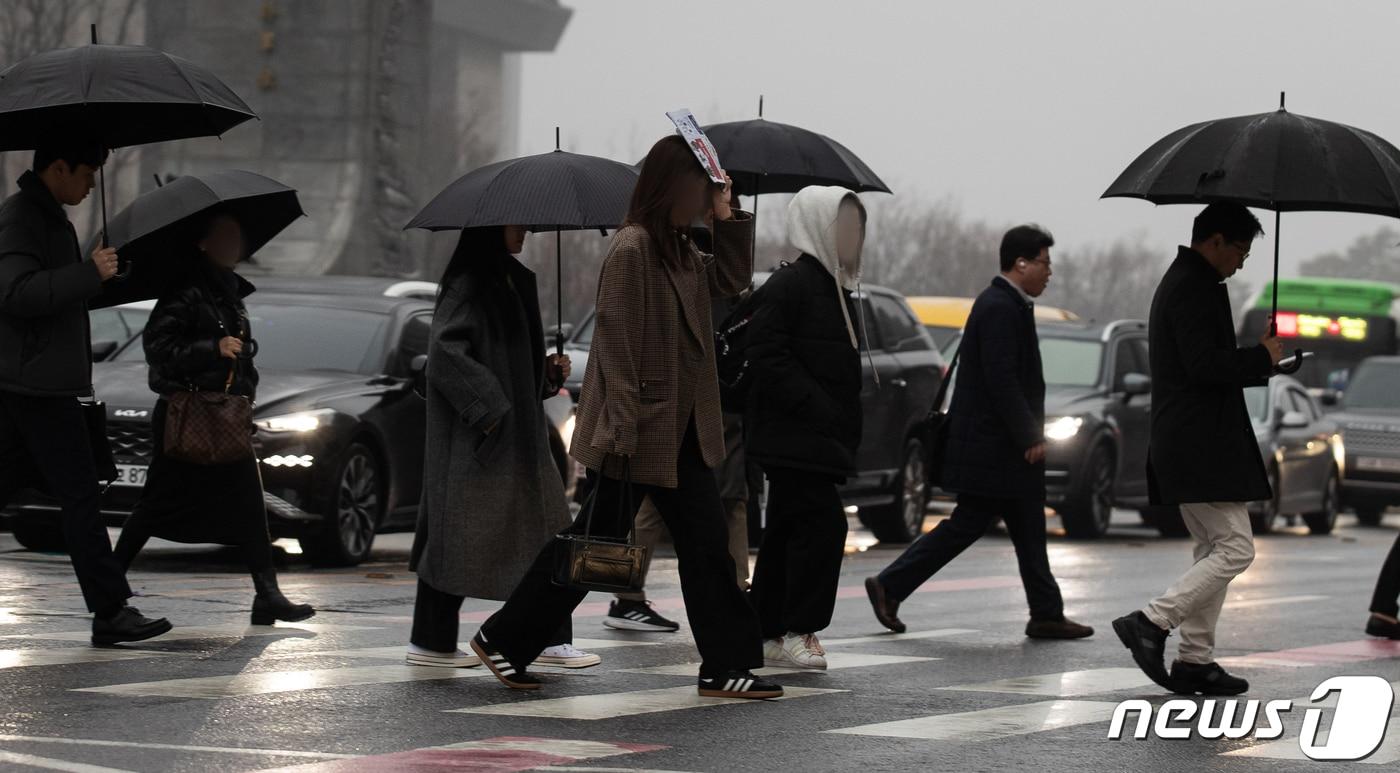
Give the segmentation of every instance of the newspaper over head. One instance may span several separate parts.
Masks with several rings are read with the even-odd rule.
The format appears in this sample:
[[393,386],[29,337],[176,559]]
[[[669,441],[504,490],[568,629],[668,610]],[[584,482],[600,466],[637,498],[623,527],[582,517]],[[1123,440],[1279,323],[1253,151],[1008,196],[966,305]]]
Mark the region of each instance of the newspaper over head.
[[671,119],[680,135],[684,140],[704,169],[712,182],[723,185],[725,181],[716,148],[705,134],[692,112],[688,108],[667,112],[667,116]]

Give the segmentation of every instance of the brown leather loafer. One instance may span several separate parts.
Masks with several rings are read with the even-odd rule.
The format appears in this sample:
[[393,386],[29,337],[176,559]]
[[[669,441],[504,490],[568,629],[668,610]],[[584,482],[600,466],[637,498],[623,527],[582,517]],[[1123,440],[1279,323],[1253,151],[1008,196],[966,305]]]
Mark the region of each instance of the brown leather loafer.
[[898,618],[898,611],[899,603],[888,598],[882,585],[876,577],[870,577],[865,580],[865,587],[876,618],[883,626],[896,633],[904,633],[907,629],[906,625]]
[[1067,619],[1057,621],[1042,621],[1032,620],[1027,623],[1025,633],[1027,637],[1038,639],[1076,639],[1089,637],[1093,635],[1094,631],[1092,627],[1080,624]]

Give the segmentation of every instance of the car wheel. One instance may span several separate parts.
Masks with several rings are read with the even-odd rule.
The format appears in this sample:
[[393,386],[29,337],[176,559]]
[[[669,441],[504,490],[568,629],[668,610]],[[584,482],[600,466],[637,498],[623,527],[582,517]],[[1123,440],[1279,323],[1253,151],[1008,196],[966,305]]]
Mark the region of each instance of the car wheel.
[[861,521],[881,543],[908,543],[920,536],[928,505],[928,493],[926,469],[922,444],[918,439],[911,438],[906,442],[902,466],[891,488],[895,500],[890,504],[860,509]]
[[1092,450],[1081,481],[1061,511],[1062,518],[1068,537],[1079,539],[1096,539],[1107,533],[1111,520],[1114,501],[1116,462],[1112,447],[1104,443],[1100,443]]
[[11,525],[13,536],[20,545],[29,550],[38,552],[67,553],[66,540],[63,532],[61,518],[57,512],[49,516],[23,514],[14,516]]
[[1383,518],[1386,510],[1384,505],[1356,505],[1355,510],[1356,516],[1361,525],[1368,526],[1378,526]]
[[1280,487],[1281,483],[1277,468],[1271,467],[1268,472],[1268,479],[1273,496],[1269,499],[1260,503],[1258,511],[1249,513],[1252,532],[1257,535],[1268,534],[1274,531],[1279,519],[1279,505],[1281,494]]
[[1189,531],[1185,524],[1178,506],[1149,506],[1141,510],[1140,514],[1147,523],[1157,529],[1161,536],[1169,538],[1179,538],[1189,536]]
[[300,539],[304,550],[314,564],[329,566],[354,566],[368,559],[377,527],[381,521],[385,507],[385,479],[379,459],[368,446],[355,442],[343,454],[328,497],[325,519],[314,534]]
[[1334,529],[1340,507],[1339,503],[1340,497],[1338,473],[1334,468],[1330,473],[1324,488],[1322,506],[1319,511],[1304,514],[1303,518],[1312,535],[1325,535],[1331,533]]

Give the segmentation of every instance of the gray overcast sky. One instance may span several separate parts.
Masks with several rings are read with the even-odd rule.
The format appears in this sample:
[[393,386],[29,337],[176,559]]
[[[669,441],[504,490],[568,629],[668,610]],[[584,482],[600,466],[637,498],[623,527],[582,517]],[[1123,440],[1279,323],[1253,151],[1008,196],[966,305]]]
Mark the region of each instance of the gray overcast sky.
[[[1400,143],[1400,4],[1391,0],[1360,2],[1189,0],[1138,3],[1129,0],[864,2],[827,0],[562,0],[576,11],[555,53],[523,57],[520,152],[550,151],[555,124],[561,125],[568,150],[634,160],[670,126],[664,111],[689,106],[705,123],[754,117],[759,93],[765,95],[765,117],[826,133],[856,151],[901,197],[956,198],[967,216],[999,222],[1034,220],[1047,225],[1066,248],[1143,232],[1167,254],[1187,238],[1194,207],[1159,207],[1137,200],[1098,200],[1099,194],[1134,157],[1162,135],[1194,121],[1274,110],[1281,90],[1294,112],[1359,126]],[[1283,273],[1300,261],[1387,224],[1382,217],[1292,213],[1283,219]],[[1273,245],[1272,213],[1259,212],[1269,234],[1257,242],[1243,278],[1257,286],[1267,276]]]

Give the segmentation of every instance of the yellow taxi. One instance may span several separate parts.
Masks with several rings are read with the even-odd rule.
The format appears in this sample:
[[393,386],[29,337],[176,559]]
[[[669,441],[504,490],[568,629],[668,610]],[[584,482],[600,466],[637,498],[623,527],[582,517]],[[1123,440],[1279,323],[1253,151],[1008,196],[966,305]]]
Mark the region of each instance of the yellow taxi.
[[[907,297],[908,303],[920,321],[929,331],[942,351],[963,329],[975,299],[966,297],[940,296]],[[1036,304],[1035,315],[1038,321],[1055,322],[1078,321],[1080,316],[1069,310]]]

